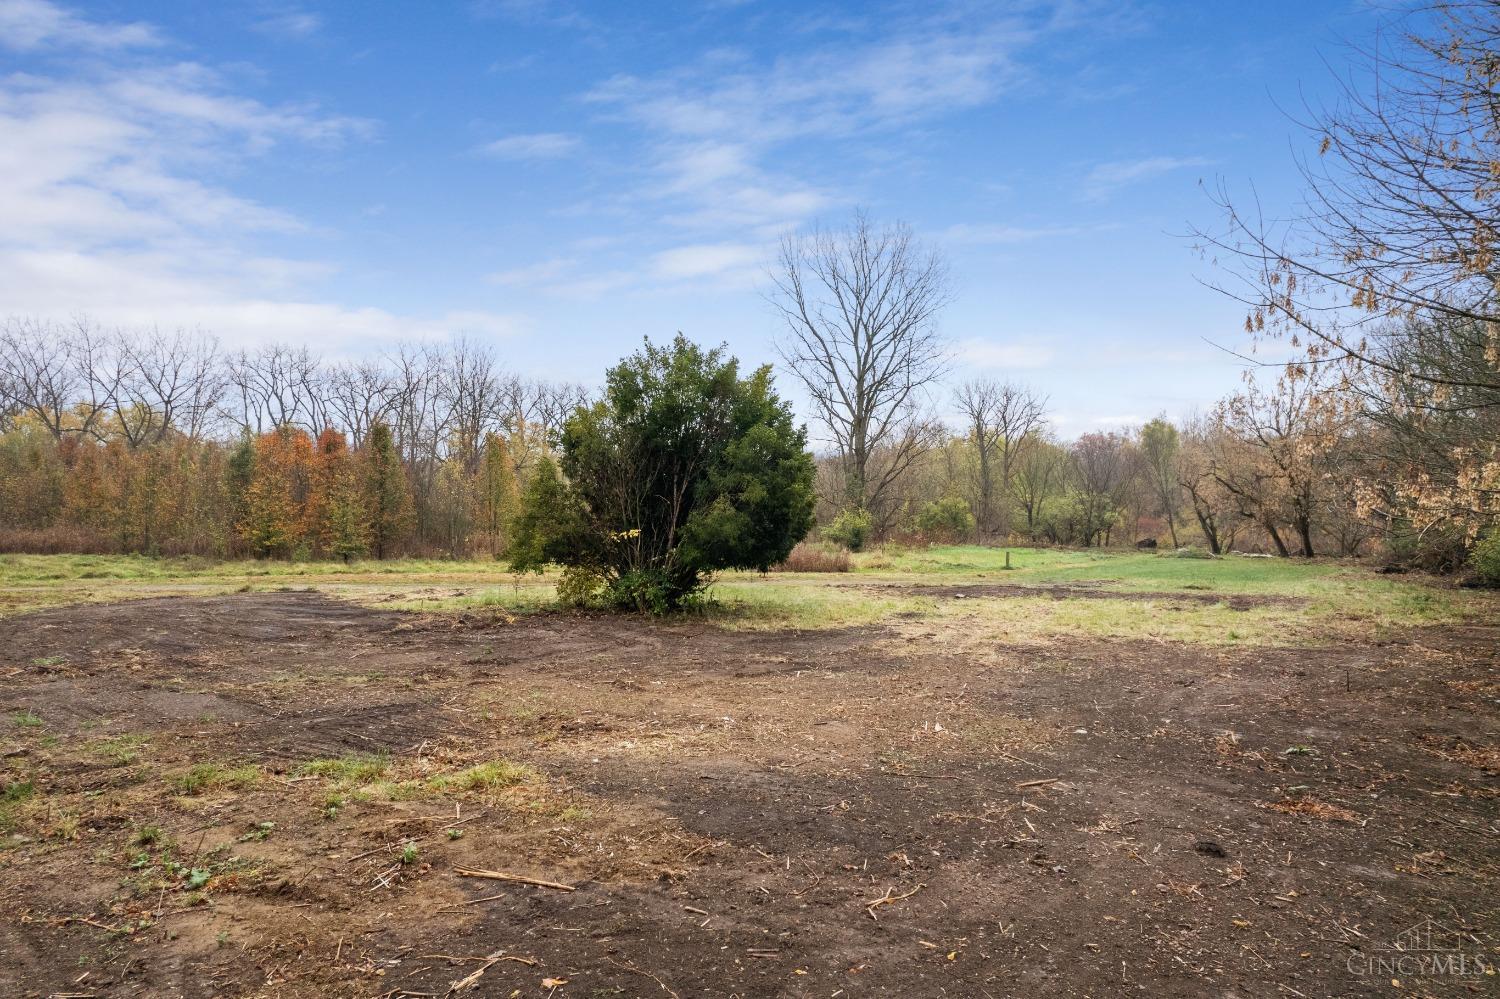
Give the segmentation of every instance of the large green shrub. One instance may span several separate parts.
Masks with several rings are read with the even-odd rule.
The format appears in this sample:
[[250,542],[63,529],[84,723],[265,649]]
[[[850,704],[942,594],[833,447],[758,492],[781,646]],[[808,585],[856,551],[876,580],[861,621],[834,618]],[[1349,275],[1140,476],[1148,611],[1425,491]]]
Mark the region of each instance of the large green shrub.
[[1470,555],[1469,562],[1480,582],[1488,586],[1500,587],[1500,527],[1494,527],[1478,541]]
[[915,529],[928,540],[953,542],[965,540],[974,533],[976,522],[967,502],[958,496],[945,498],[925,504],[915,518]]
[[838,513],[830,524],[823,530],[822,535],[825,540],[843,547],[852,552],[859,552],[865,547],[873,528],[873,522],[868,510],[849,508]]
[[608,371],[602,400],[573,412],[561,434],[561,475],[548,463],[537,468],[514,526],[506,558],[517,571],[537,570],[550,561],[567,567],[568,598],[655,612],[673,609],[701,588],[715,570],[734,568],[766,570],[783,561],[812,525],[814,468],[803,430],[795,425],[789,406],[774,394],[769,366],[741,379],[737,361],[721,348],[705,351],[679,335],[669,347],[646,346]]

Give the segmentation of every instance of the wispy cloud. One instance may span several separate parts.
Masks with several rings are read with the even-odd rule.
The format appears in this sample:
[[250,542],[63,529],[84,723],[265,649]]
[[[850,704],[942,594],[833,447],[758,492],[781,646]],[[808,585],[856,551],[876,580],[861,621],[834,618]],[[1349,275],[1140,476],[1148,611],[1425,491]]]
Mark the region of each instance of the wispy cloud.
[[524,266],[498,271],[487,276],[486,280],[491,283],[507,287],[532,288],[543,286],[565,279],[577,265],[577,261],[570,258],[555,258]]
[[508,287],[573,298],[595,298],[605,294],[621,292],[659,292],[706,285],[722,290],[747,288],[760,277],[773,247],[764,244],[725,242],[680,245],[651,253],[638,265],[590,268],[576,256],[557,257],[534,264],[501,271],[488,276],[489,282]]
[[161,45],[162,38],[154,28],[144,23],[105,23],[87,20],[47,0],[0,0],[0,47],[23,51],[54,47],[66,47],[97,50]]
[[757,272],[768,256],[766,249],[758,245],[735,243],[683,245],[655,254],[651,259],[649,270],[653,276],[668,280],[695,279],[709,277],[721,277],[733,273]]
[[567,0],[470,0],[469,13],[479,19],[505,19],[522,24],[577,29],[593,29],[594,22],[579,11],[575,5]]
[[1210,165],[1213,160],[1197,156],[1189,157],[1157,156],[1141,159],[1114,161],[1099,164],[1092,168],[1084,178],[1082,189],[1085,198],[1089,200],[1104,200],[1123,188],[1181,170]]
[[1099,232],[1111,227],[1104,224],[1036,226],[1025,226],[1001,224],[956,224],[943,231],[940,236],[944,242],[956,244],[977,245],[995,244],[1000,245],[1025,243],[1044,239],[1065,238]]
[[[310,227],[293,213],[236,193],[228,182],[241,165],[283,145],[331,148],[371,137],[375,123],[328,112],[314,104],[269,104],[236,93],[215,70],[197,63],[157,61],[133,52],[128,59],[89,58],[64,78],[24,73],[0,77],[0,302],[10,311],[56,317],[86,312],[107,323],[200,327],[235,343],[315,337],[331,346],[366,344],[403,336],[427,336],[458,325],[491,334],[524,328],[524,320],[513,315],[461,312],[425,317],[323,302],[309,289],[334,269],[325,263],[258,254],[250,249],[259,233],[297,233]],[[67,55],[164,42],[150,25],[107,25],[37,0],[0,0],[0,41],[12,47],[50,46]]]
[[1047,367],[1054,361],[1056,354],[1054,349],[1045,345],[1029,342],[998,342],[976,338],[962,341],[957,346],[957,354],[967,365],[981,369],[1035,369]]
[[945,14],[907,19],[879,38],[838,34],[808,51],[763,62],[734,50],[716,50],[693,63],[653,76],[619,75],[596,86],[584,97],[610,118],[637,127],[650,150],[646,165],[653,176],[636,195],[677,205],[665,218],[680,225],[704,228],[742,227],[761,237],[853,198],[787,168],[781,151],[797,144],[856,140],[939,117],[994,99],[1026,76],[1017,54],[1045,31],[1044,17]]
[[305,40],[318,34],[324,26],[323,16],[318,13],[298,8],[288,8],[278,10],[257,20],[254,24],[255,30],[270,36],[295,40]]
[[484,144],[479,151],[485,155],[499,159],[522,160],[549,159],[567,155],[579,147],[580,141],[576,136],[562,133],[529,133],[510,135]]

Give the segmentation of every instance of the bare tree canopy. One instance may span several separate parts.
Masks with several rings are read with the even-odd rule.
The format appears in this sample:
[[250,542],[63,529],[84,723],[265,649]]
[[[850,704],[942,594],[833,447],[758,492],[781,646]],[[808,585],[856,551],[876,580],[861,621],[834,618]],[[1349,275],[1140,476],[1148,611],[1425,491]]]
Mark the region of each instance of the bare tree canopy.
[[[1401,32],[1398,41],[1359,53],[1363,64],[1343,85],[1341,102],[1304,123],[1319,147],[1317,159],[1301,163],[1309,211],[1285,223],[1275,224],[1224,199],[1229,232],[1206,239],[1244,265],[1234,269],[1244,283],[1231,291],[1250,305],[1249,330],[1287,336],[1308,347],[1312,360],[1353,359],[1402,378],[1457,385],[1476,381],[1392,363],[1380,347],[1386,339],[1403,337],[1407,322],[1439,318],[1477,323],[1500,346],[1497,306],[1500,166],[1500,0],[1463,0],[1430,4],[1420,12],[1436,20],[1436,27]],[[1500,390],[1499,365],[1477,378],[1478,383]]]
[[1471,541],[1500,515],[1500,229],[1500,0],[1440,0],[1407,12],[1357,60],[1334,107],[1311,110],[1306,126],[1319,152],[1303,165],[1307,209],[1289,221],[1273,223],[1222,196],[1228,231],[1205,240],[1227,260],[1238,282],[1224,289],[1248,306],[1246,330],[1257,338],[1276,338],[1301,351],[1286,368],[1289,379],[1327,376],[1327,384],[1389,432],[1373,443],[1381,452],[1368,478],[1386,483],[1384,517],[1410,521],[1417,531],[1457,531]]
[[844,502],[850,507],[868,510],[880,521],[888,514],[887,495],[892,485],[933,442],[932,424],[923,418],[924,391],[943,375],[948,357],[945,343],[935,327],[938,313],[949,300],[947,268],[939,254],[921,247],[905,223],[876,226],[860,211],[845,229],[821,230],[782,241],[772,299],[786,327],[777,344],[782,360],[806,390],[817,418],[842,461]]
[[984,533],[1008,533],[1010,528],[1008,512],[1003,506],[997,509],[997,498],[1009,495],[1017,464],[1028,447],[1036,443],[1035,433],[1045,421],[1047,399],[1022,384],[988,378],[972,379],[959,386],[954,397],[976,451],[975,475],[978,497],[977,522]]

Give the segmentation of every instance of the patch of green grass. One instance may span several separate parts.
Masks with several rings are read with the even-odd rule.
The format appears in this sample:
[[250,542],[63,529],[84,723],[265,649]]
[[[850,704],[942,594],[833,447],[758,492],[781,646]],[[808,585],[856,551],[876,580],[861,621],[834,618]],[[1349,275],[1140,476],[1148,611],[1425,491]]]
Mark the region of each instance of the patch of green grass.
[[34,782],[30,780],[5,783],[0,794],[0,802],[12,805],[27,801],[38,792]]
[[494,761],[475,766],[456,773],[435,775],[425,782],[427,788],[442,792],[483,790],[513,786],[535,780],[538,775],[529,767],[505,761]]
[[367,783],[381,777],[389,767],[389,761],[384,757],[362,754],[356,754],[338,758],[326,758],[307,761],[297,768],[298,775],[322,777],[346,784],[358,784]]
[[19,727],[26,728],[33,728],[40,727],[44,724],[42,718],[28,709],[16,712],[12,717],[14,724]]
[[1306,614],[1297,614],[1284,606],[1266,606],[1237,611],[1222,603],[1171,604],[1171,597],[1150,600],[1081,598],[1072,600],[1056,600],[1046,596],[1005,597],[945,602],[938,611],[937,624],[953,624],[952,631],[971,641],[1035,643],[1068,636],[1103,638],[1146,639],[1219,645],[1246,644],[1301,644]]
[[168,785],[179,794],[192,796],[211,790],[247,790],[255,787],[262,776],[258,767],[251,765],[232,767],[211,763],[201,763],[195,765],[185,772],[168,778]]
[[[1203,589],[1232,594],[1277,593],[1288,595],[1309,595],[1320,581],[1351,573],[1370,575],[1345,563],[1291,559],[1250,558],[1233,555],[1210,559],[1183,559],[1170,552],[1156,553],[1125,551],[940,546],[931,548],[886,549],[855,556],[856,573],[891,575],[966,577],[1020,585],[1087,584],[1122,590],[1156,590]],[[1012,571],[1003,569],[1009,552]]]
[[118,766],[124,766],[134,762],[140,758],[141,752],[148,743],[148,736],[128,734],[94,741],[87,746],[91,753],[101,757]]
[[131,841],[136,845],[147,846],[162,844],[166,842],[165,832],[158,826],[151,823],[138,828]]
[[934,599],[913,594],[886,595],[859,588],[798,581],[789,574],[763,578],[747,575],[727,576],[714,584],[709,591],[712,601],[701,612],[705,617],[728,629],[852,627],[873,624],[899,615],[926,616],[936,607]]
[[555,584],[549,580],[528,581],[510,585],[485,589],[456,596],[432,597],[416,597],[384,603],[380,606],[398,610],[436,612],[489,609],[520,613],[549,609],[557,606]]
[[0,832],[7,832],[14,828],[17,819],[24,805],[39,793],[33,780],[25,779],[0,783]]
[[[273,590],[282,587],[306,588],[316,584],[318,590],[335,596],[381,600],[423,587],[492,587],[507,576],[506,564],[487,559],[464,561],[417,559],[299,562],[265,561],[225,561],[198,557],[154,558],[139,556],[47,555],[0,554],[0,615],[86,602],[108,602],[165,595],[207,595]],[[552,589],[549,581],[540,587],[528,576],[522,588]]]

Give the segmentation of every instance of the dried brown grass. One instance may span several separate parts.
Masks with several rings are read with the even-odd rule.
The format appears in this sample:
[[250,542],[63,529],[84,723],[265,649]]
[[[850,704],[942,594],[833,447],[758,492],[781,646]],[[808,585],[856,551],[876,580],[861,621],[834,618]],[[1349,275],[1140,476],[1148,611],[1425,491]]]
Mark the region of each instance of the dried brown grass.
[[852,565],[850,554],[846,551],[839,549],[830,549],[804,542],[796,545],[785,561],[775,567],[775,571],[826,573],[851,571]]

